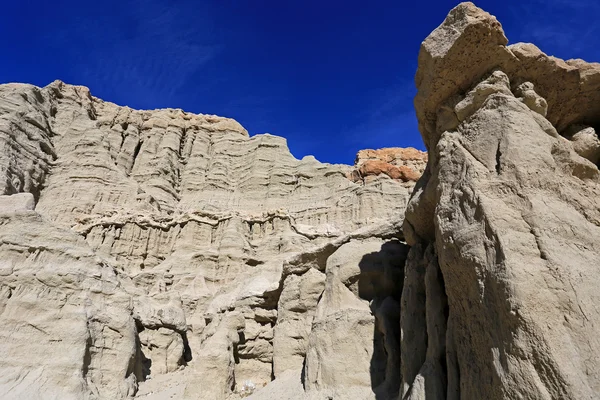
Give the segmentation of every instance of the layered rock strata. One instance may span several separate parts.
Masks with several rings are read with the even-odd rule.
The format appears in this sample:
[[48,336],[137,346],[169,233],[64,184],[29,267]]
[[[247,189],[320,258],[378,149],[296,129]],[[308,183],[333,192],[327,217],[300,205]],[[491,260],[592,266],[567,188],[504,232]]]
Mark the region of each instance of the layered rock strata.
[[418,150],[413,148],[384,148],[376,150],[362,150],[358,152],[355,162],[355,169],[349,176],[354,182],[368,180],[378,176],[384,174],[395,180],[400,180],[404,182],[416,182],[422,174],[427,163],[427,153]]
[[173,110],[137,111],[95,99],[87,89],[56,82],[44,88],[16,84],[0,85],[0,337],[0,392],[3,398],[118,399],[132,398],[255,399],[596,399],[600,390],[600,341],[597,281],[600,265],[600,138],[600,64],[549,57],[531,44],[508,44],[498,20],[469,3],[463,3],[424,41],[420,51],[415,106],[428,156],[414,149],[365,150],[358,154],[355,166],[321,164],[309,156],[297,161],[288,151],[284,139],[269,135],[251,136],[234,120]]
[[[2,399],[88,399],[163,398],[223,399],[247,396],[280,377],[293,381],[299,396],[374,396],[378,393],[397,393],[399,353],[398,323],[403,264],[407,250],[401,239],[402,215],[415,179],[396,179],[378,171],[357,182],[347,179],[359,166],[321,164],[310,156],[297,161],[289,152],[284,138],[266,134],[250,137],[244,128],[231,119],[172,110],[137,111],[94,98],[87,88],[56,82],[43,88],[20,84],[0,85],[0,392]],[[418,172],[425,163],[406,158]],[[349,358],[354,360],[352,371],[344,371]]]
[[[549,57],[532,44],[509,45],[498,20],[468,2],[453,9],[443,23],[422,43],[416,80],[418,91],[415,101],[420,129],[430,154],[426,170],[417,184],[407,208],[404,231],[410,250],[404,273],[405,277],[401,305],[401,399],[597,399],[600,393],[600,297],[597,288],[600,271],[600,198],[598,130],[600,123],[600,64]],[[427,332],[425,340],[415,332]]]

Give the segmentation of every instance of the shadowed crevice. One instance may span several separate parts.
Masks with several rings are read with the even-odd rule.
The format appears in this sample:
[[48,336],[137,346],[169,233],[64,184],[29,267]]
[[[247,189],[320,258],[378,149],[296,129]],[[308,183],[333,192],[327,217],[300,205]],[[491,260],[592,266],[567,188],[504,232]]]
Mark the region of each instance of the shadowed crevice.
[[370,301],[370,307],[375,319],[373,330],[373,351],[370,366],[371,386],[377,400],[385,400],[397,398],[400,386],[400,300],[402,293],[404,274],[404,267],[409,248],[406,244],[398,240],[394,239],[383,244],[380,251],[364,255],[359,263],[360,273],[357,284],[359,298]]

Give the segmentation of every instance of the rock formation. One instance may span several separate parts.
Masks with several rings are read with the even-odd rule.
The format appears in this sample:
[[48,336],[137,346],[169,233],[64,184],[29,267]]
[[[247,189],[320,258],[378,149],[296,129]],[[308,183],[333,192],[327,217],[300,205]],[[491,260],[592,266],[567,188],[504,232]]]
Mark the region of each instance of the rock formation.
[[418,57],[416,112],[428,155],[413,149],[361,150],[353,166],[321,164],[310,156],[297,161],[288,151],[285,139],[267,134],[252,136],[234,120],[173,110],[136,111],[97,99],[86,88],[55,82],[43,88],[20,84],[0,85],[0,395],[4,399],[274,399],[573,399],[600,398],[600,173],[600,64],[549,57],[532,44],[509,45],[498,20],[470,3],[463,3],[423,43]]
[[419,54],[415,106],[423,139],[429,150],[429,162],[412,195],[406,211],[404,231],[410,250],[404,273],[405,277],[401,305],[401,399],[596,399],[600,397],[600,296],[597,288],[600,271],[600,183],[598,174],[600,113],[600,64],[589,64],[580,60],[564,61],[548,56],[532,44],[508,44],[498,20],[468,2],[454,8],[443,23],[424,41]]
[[362,150],[358,152],[355,162],[355,168],[349,176],[355,182],[361,181],[384,174],[393,179],[400,180],[404,182],[416,182],[422,174],[427,162],[427,154],[414,148],[385,148],[377,150]]
[[[414,150],[382,150],[381,163],[410,164],[411,174],[402,178],[371,169],[354,182],[350,178],[363,166],[325,165],[308,156],[298,161],[289,152],[284,138],[266,134],[250,137],[245,129],[231,119],[172,110],[138,111],[93,98],[88,89],[56,82],[42,88],[20,84],[0,85],[0,365],[0,392],[2,399],[95,399],[156,398],[223,399],[244,397],[270,383],[298,389],[297,396],[347,396],[374,397],[376,393],[398,393],[399,353],[399,304],[406,247],[401,241],[402,215],[418,173],[425,168],[424,153]],[[368,159],[377,163],[377,150]],[[351,372],[346,362],[353,359]]]

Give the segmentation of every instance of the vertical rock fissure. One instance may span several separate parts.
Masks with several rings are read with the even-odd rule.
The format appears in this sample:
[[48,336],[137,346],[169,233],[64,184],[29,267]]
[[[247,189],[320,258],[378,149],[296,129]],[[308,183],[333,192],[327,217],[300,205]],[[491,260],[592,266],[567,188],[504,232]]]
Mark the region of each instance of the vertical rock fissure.
[[88,330],[87,336],[83,361],[82,369],[82,373],[83,379],[87,381],[87,377],[91,363],[92,360],[91,355],[91,351],[90,349],[92,345],[92,339],[89,331]]
[[136,378],[137,382],[144,382],[151,373],[151,368],[152,364],[151,360],[146,357],[142,349],[142,344],[140,339],[140,335],[145,329],[141,322],[136,319],[135,322],[136,331],[135,334],[135,349],[133,367],[133,372]]
[[129,174],[132,172],[135,166],[136,161],[141,149],[141,147],[143,143],[141,136],[138,136],[138,141],[135,146],[134,150],[132,154],[132,159],[131,166],[127,172]]
[[427,342],[427,359],[422,369],[422,372],[426,379],[425,392],[426,396],[437,399],[444,398],[447,394],[447,384],[448,380],[447,371],[446,348],[446,341],[448,314],[448,303],[443,276],[441,272],[434,246],[431,246],[432,251],[425,276],[426,296]]
[[400,325],[401,329],[401,386],[400,398],[411,398],[415,380],[426,359],[429,338],[427,327],[426,310],[427,298],[426,293],[425,278],[428,261],[427,255],[432,246],[419,243],[411,247],[406,263],[403,292],[402,290]]
[[497,146],[496,153],[496,158],[495,156],[496,161],[495,165],[496,173],[499,174],[500,174],[501,170],[501,159],[502,153],[500,149],[501,142],[499,141]]
[[183,340],[184,350],[182,359],[182,363],[184,366],[188,363],[192,361],[193,357],[192,349],[190,347],[186,331],[180,333]]

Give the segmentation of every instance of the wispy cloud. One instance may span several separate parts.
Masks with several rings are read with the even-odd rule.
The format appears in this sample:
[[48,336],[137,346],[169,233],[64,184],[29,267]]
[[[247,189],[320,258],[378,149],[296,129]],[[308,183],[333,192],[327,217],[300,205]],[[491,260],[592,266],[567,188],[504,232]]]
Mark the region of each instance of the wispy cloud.
[[171,99],[174,95],[198,69],[211,60],[219,53],[220,46],[212,41],[209,34],[210,18],[197,9],[186,14],[185,8],[169,6],[168,1],[158,0],[126,0],[115,7],[122,13],[109,15],[98,14],[73,20],[51,39],[58,45],[70,47],[76,62],[72,66],[84,82],[71,82],[81,84],[93,82],[113,91],[127,88],[138,101],[139,105],[162,103]]
[[597,34],[598,30],[597,17],[600,13],[600,3],[595,0],[532,0],[525,2],[521,2],[510,8],[512,17],[517,24],[517,34],[525,41],[532,41],[545,52],[563,58],[571,58],[576,57],[587,58],[591,61],[600,61],[600,39]]
[[423,148],[423,144],[419,135],[417,119],[414,110],[406,110],[401,109],[400,111],[374,119],[367,120],[353,129],[352,135],[356,150],[367,148],[396,147],[414,147]]
[[413,99],[416,92],[415,84],[412,79],[399,79],[397,83],[386,88],[373,92],[363,112],[360,116],[360,122],[351,128],[346,136],[349,144],[356,150],[368,147],[390,147],[395,146],[424,148],[418,129],[418,125],[413,105]]

